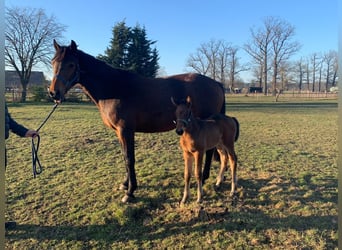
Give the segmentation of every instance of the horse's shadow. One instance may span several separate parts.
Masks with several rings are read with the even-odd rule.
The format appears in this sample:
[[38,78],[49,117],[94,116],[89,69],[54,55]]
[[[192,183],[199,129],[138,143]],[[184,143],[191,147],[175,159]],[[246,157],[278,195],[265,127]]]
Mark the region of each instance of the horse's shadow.
[[[260,190],[271,182],[271,179],[239,179],[239,185],[245,194],[239,196],[236,207],[231,208],[229,204],[225,207],[221,207],[216,210],[212,203],[211,206],[206,206],[210,201],[205,202],[202,206],[206,214],[205,221],[193,212],[190,219],[184,221],[177,219],[158,224],[144,222],[148,216],[153,216],[153,211],[160,209],[164,209],[160,197],[150,198],[136,198],[144,204],[142,210],[148,210],[134,216],[130,216],[128,223],[120,226],[116,221],[109,221],[103,225],[86,225],[82,226],[68,225],[59,225],[49,226],[28,224],[24,225],[19,224],[14,230],[8,230],[5,235],[6,239],[10,241],[14,241],[33,238],[42,241],[46,240],[63,241],[103,241],[109,244],[133,239],[137,242],[150,241],[163,239],[177,235],[186,232],[206,232],[210,230],[240,231],[249,230],[264,231],[269,229],[276,230],[286,230],[291,229],[299,231],[311,229],[317,229],[321,231],[332,230],[337,231],[337,216],[333,215],[326,215],[322,216],[312,215],[307,216],[290,214],[277,217],[274,213],[264,212],[259,206],[270,205],[278,201],[266,198],[260,200]],[[308,189],[319,189],[326,188],[331,190],[337,188],[337,179],[329,178],[324,180],[324,187],[310,183],[310,176],[299,179],[293,178],[284,184],[280,183],[277,184],[282,193],[280,196],[289,196],[292,200],[300,199],[302,203],[311,202],[318,199],[323,202],[331,202],[337,205],[337,194],[332,191],[330,196],[315,195],[303,197],[301,191],[291,193],[290,186],[294,186],[302,184],[302,180],[307,181]],[[168,197],[166,191],[161,191],[162,202],[176,203],[176,197]],[[172,206],[180,213],[186,211],[187,207],[181,209],[174,205]],[[132,226],[136,223],[136,227],[144,228],[142,230],[132,230]],[[230,183],[226,182],[223,188],[229,190]],[[126,207],[130,210],[130,204]],[[161,226],[164,230],[159,230]],[[228,197],[225,201],[229,201]]]

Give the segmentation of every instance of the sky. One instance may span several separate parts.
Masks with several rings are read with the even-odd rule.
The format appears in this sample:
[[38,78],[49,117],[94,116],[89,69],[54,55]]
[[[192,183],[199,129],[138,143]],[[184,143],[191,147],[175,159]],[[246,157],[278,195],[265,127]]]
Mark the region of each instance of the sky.
[[[160,56],[159,64],[164,74],[171,75],[190,71],[186,66],[186,61],[190,54],[195,52],[200,45],[213,39],[221,39],[241,48],[238,53],[241,63],[248,63],[251,59],[242,48],[244,44],[251,40],[251,29],[257,29],[262,27],[264,18],[271,16],[283,19],[295,27],[295,35],[293,39],[299,41],[302,46],[300,51],[293,58],[307,57],[314,53],[323,53],[333,50],[337,51],[338,43],[338,22],[342,20],[338,13],[338,0],[250,0],[156,0],[91,0],[87,1],[81,0],[5,0],[5,6],[10,7],[23,7],[42,8],[48,16],[52,15],[56,17],[57,22],[66,26],[66,31],[63,38],[55,38],[61,43],[69,44],[72,39],[78,44],[78,48],[89,54],[96,56],[103,53],[109,45],[112,35],[112,30],[116,23],[125,20],[126,25],[133,27],[137,24],[145,27],[148,39],[156,41],[156,47]],[[251,80],[251,76],[247,72],[240,77],[247,82]]]

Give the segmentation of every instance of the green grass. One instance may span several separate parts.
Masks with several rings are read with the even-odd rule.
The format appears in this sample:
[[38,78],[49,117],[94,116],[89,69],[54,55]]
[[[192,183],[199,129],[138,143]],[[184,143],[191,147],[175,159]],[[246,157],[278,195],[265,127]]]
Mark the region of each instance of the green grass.
[[[104,127],[96,107],[91,104],[64,104],[59,107],[41,131],[40,159],[43,164],[43,173],[36,178],[32,178],[30,146],[30,140],[11,135],[7,143],[8,163],[6,175],[6,219],[15,220],[18,224],[16,229],[6,231],[6,249],[209,249],[337,249],[337,106],[333,101],[287,102],[274,103],[271,99],[259,103],[242,98],[227,98],[227,113],[238,118],[241,125],[241,134],[236,146],[239,161],[238,170],[238,201],[234,207],[229,196],[230,182],[228,177],[221,192],[215,192],[213,187],[219,164],[214,161],[210,178],[204,187],[204,202],[200,206],[195,203],[196,191],[193,177],[191,202],[183,207],[178,206],[183,190],[183,162],[178,137],[174,131],[158,134],[136,134],[136,169],[139,188],[135,193],[137,198],[134,203],[127,205],[120,202],[123,193],[118,188],[125,174],[120,147],[114,132]],[[53,106],[42,104],[19,105],[8,105],[12,116],[28,127],[37,128]]]

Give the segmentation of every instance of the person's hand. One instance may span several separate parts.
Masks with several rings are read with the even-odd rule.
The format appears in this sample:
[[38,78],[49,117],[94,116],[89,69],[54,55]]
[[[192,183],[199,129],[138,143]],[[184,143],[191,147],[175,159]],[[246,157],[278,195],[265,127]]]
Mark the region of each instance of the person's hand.
[[39,132],[38,132],[34,130],[28,130],[25,135],[25,137],[30,137],[35,138],[38,134],[39,136]]

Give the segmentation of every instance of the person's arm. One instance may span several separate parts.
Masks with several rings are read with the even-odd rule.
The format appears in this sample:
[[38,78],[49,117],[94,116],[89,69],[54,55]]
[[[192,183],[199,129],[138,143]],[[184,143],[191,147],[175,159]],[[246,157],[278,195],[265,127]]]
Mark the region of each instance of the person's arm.
[[8,112],[9,125],[9,129],[14,133],[21,137],[25,137],[26,133],[30,130],[28,129],[22,125],[18,124],[10,115]]
[[5,123],[6,135],[6,139],[8,138],[9,134],[8,135],[9,130],[21,137],[35,136],[36,135],[31,135],[33,131],[28,129],[22,125],[19,124],[13,119],[8,111],[7,105],[5,103]]

